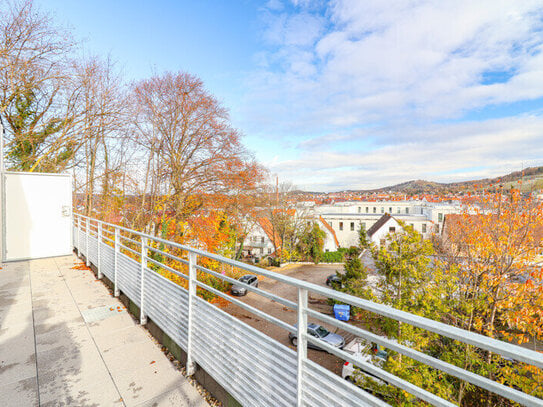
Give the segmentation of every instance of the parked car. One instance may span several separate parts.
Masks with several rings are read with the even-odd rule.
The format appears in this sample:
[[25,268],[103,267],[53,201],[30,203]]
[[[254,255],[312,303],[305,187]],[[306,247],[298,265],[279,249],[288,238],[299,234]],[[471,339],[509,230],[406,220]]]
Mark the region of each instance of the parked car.
[[328,276],[326,280],[326,285],[333,288],[341,286],[342,282],[340,277],[336,274],[332,274]]
[[[254,287],[258,287],[258,280],[257,276],[253,275],[244,275],[237,280],[240,281],[240,282]],[[232,295],[238,296],[242,296],[246,295],[248,291],[247,288],[241,285],[233,284],[231,288],[231,291]]]
[[[380,345],[373,343],[369,343],[362,338],[356,338],[344,347],[345,351],[354,355],[362,361],[381,368],[388,357],[388,352]],[[347,380],[352,382],[367,390],[373,391],[370,387],[366,386],[363,378],[369,378],[377,384],[382,385],[389,384],[361,367],[354,365],[350,362],[346,361],[342,369],[342,377]]]
[[[331,345],[340,349],[343,349],[345,342],[344,338],[340,335],[333,333],[329,332],[328,330],[321,326],[313,323],[309,323],[308,326],[307,333],[312,336],[317,338]],[[297,336],[297,332],[289,332],[289,338],[291,342],[294,346],[297,346],[298,340]],[[312,343],[307,340],[307,346],[312,349],[323,350],[323,349]],[[297,324],[293,325],[297,328]]]

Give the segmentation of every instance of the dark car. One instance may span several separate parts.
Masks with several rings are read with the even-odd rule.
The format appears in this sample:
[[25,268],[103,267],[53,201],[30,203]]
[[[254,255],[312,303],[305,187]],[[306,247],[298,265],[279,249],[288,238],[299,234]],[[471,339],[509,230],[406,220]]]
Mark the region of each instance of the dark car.
[[[329,332],[328,330],[321,326],[313,323],[309,323],[308,326],[307,333],[312,336],[321,340],[336,348],[343,349],[345,342],[344,338],[340,335],[333,333]],[[296,347],[298,342],[297,336],[297,332],[289,333],[289,338],[291,342]],[[323,349],[314,344],[307,340],[307,347],[319,350],[323,350]],[[297,323],[293,326],[297,327]]]
[[332,274],[328,276],[326,280],[326,285],[333,288],[340,287],[342,284],[341,278],[336,274]]
[[[254,275],[244,275],[237,280],[240,281],[240,282],[251,286],[258,287],[258,280],[256,276]],[[231,288],[231,293],[234,295],[238,296],[242,296],[246,295],[248,291],[247,288],[241,285],[234,284]]]

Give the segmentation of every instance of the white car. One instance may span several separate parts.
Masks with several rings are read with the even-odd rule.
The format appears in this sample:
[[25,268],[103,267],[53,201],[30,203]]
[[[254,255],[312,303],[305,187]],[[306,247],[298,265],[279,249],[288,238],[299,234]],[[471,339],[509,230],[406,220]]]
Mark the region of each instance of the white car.
[[[362,361],[377,367],[382,367],[388,356],[388,353],[379,345],[373,343],[369,343],[362,338],[356,338],[343,348],[345,351],[351,353]],[[379,384],[387,384],[387,383],[360,367],[354,365],[350,362],[345,361],[342,371],[342,377],[347,380],[356,383],[364,376],[370,378]]]

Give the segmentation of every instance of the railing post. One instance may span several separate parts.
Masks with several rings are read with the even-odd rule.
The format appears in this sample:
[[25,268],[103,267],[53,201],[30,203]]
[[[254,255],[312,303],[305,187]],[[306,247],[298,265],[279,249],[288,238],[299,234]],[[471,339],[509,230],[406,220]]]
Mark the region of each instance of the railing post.
[[102,224],[99,220],[98,222],[97,243],[97,248],[98,266],[97,264],[98,270],[98,279],[102,279],[103,277],[102,268],[101,247],[103,233],[102,228]]
[[194,252],[189,252],[188,295],[188,301],[187,342],[187,354],[186,373],[188,377],[195,373],[195,364],[193,359],[192,340],[192,331],[193,329],[192,324],[194,309],[194,303],[196,296],[196,292],[197,284],[196,286],[197,276],[196,272],[197,256]]
[[76,248],[76,254],[79,259],[80,255],[80,247],[79,249],[80,243],[80,236],[79,229],[80,227],[79,222],[80,224],[79,216],[77,215],[75,215],[76,225],[76,235],[77,239]]
[[90,251],[89,247],[90,227],[90,220],[88,217],[86,220],[86,249],[85,253],[86,265],[88,268],[90,265],[89,255]]
[[307,320],[308,294],[307,289],[299,287],[298,292],[297,326],[298,333],[297,331],[297,406],[300,407],[303,405],[303,367],[304,363],[307,358],[307,341],[306,337],[307,333]]
[[115,227],[114,232],[114,296],[117,297],[120,295],[120,291],[118,287],[117,281],[118,269],[119,245],[119,229]]
[[147,322],[147,318],[144,310],[144,289],[145,273],[145,269],[147,265],[147,238],[142,236],[141,239],[141,280],[140,287],[141,291],[140,302],[140,324],[144,326]]

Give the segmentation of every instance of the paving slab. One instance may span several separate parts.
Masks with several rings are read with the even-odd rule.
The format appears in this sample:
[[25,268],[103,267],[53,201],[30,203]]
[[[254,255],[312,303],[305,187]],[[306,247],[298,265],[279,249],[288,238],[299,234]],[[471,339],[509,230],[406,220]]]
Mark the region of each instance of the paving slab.
[[0,391],[0,405],[4,407],[16,407],[27,406],[31,407],[39,405],[38,389],[37,376],[32,376],[32,377],[9,383],[3,383],[0,377],[0,383],[2,383],[2,391]]
[[81,262],[74,256],[63,257],[4,264],[0,271],[0,406],[207,406],[207,402],[161,351],[150,335],[127,311],[117,298],[112,297],[107,287],[88,269],[81,270]]

